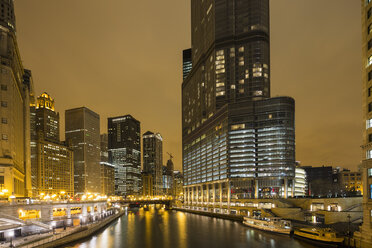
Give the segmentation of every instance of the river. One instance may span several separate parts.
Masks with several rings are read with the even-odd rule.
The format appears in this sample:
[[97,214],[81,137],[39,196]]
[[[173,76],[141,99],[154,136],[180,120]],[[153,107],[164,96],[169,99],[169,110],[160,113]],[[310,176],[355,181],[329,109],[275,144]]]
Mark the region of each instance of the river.
[[236,222],[175,211],[157,210],[152,208],[148,211],[141,210],[134,212],[128,211],[126,214],[102,231],[89,238],[70,245],[67,247],[76,248],[220,248],[235,248],[246,247],[258,248],[262,247],[267,248],[312,248],[316,246],[286,236],[273,234],[252,229],[244,226],[240,223]]

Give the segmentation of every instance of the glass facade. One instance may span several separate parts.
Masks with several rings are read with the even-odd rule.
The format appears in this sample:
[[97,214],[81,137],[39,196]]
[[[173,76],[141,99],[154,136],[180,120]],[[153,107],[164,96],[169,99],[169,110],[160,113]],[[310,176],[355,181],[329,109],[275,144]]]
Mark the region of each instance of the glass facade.
[[[182,84],[182,120],[184,184],[186,188],[186,198],[195,193],[189,201],[194,199],[210,198],[227,200],[245,198],[288,197],[288,187],[294,187],[295,167],[295,133],[294,100],[289,97],[270,98],[270,37],[269,0],[191,0],[192,18],[192,61],[193,67],[189,75]],[[203,188],[195,191],[195,187]]]
[[124,196],[131,195],[136,195],[140,194],[141,176],[141,156],[140,133],[140,122],[131,116],[129,115],[118,117],[108,118],[108,149],[109,163],[115,167],[115,194]]

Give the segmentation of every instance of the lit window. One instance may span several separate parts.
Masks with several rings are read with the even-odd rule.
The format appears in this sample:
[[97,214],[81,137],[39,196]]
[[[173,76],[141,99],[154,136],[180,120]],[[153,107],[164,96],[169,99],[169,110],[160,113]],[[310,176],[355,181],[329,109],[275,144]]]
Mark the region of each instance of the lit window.
[[242,80],[239,80],[239,84],[244,84],[244,79],[240,79]]
[[7,118],[2,118],[2,124],[7,124],[8,123]]
[[231,85],[231,89],[236,89],[236,86],[235,85]]
[[370,199],[372,199],[372,184],[370,184]]
[[372,25],[371,23],[368,27],[368,33],[369,35],[372,31]]
[[372,56],[369,56],[367,63],[367,66],[370,66],[372,63]]
[[244,66],[244,57],[239,57],[239,66]]
[[239,52],[244,52],[244,47],[240,47],[239,50]]
[[217,92],[216,94],[217,98],[219,96],[224,96],[225,95],[225,91],[220,91],[222,92]]
[[1,106],[3,107],[7,107],[8,105],[6,101],[1,101]]
[[372,168],[369,168],[368,171],[368,176],[371,177],[372,177]]
[[367,159],[371,159],[372,157],[372,150],[368,150],[367,153]]
[[237,125],[232,125],[231,128],[231,130],[234,130],[245,129],[245,124],[235,124]]
[[263,92],[261,91],[255,91],[254,94],[256,96],[262,96],[263,94]]
[[8,140],[8,135],[6,134],[2,134],[2,140]]
[[243,94],[244,93],[244,89],[239,89],[239,93]]

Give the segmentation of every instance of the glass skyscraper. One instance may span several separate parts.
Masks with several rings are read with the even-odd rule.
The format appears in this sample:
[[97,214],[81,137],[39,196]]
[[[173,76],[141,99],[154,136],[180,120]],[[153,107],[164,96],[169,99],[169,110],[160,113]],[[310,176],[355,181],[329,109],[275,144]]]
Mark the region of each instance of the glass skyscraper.
[[184,193],[186,203],[190,204],[210,202],[229,205],[231,201],[238,199],[288,197],[288,187],[294,187],[295,165],[295,121],[294,117],[295,103],[291,97],[270,98],[270,51],[269,0],[191,0],[192,60],[193,68],[182,84],[182,118]]
[[130,115],[111,118],[108,118],[108,147],[109,163],[115,167],[115,194],[120,196],[139,195],[141,191],[141,154],[140,131],[140,122]]

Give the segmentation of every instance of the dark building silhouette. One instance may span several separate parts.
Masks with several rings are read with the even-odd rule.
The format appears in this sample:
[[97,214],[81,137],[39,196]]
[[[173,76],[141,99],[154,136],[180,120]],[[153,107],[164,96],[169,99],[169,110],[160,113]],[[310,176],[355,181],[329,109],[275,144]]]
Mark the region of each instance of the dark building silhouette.
[[109,163],[115,166],[115,194],[124,196],[133,195],[137,195],[141,193],[141,158],[140,129],[140,122],[130,115],[108,118],[108,147]]
[[284,197],[288,196],[288,187],[294,188],[295,164],[295,113],[295,101],[289,97],[270,98],[270,37],[269,0],[207,0],[203,1],[191,0],[192,58],[192,70],[182,83],[182,126],[183,148],[183,167],[186,202],[204,201],[223,201],[229,203],[231,199]]
[[100,115],[85,107],[70,109],[65,111],[65,133],[66,141],[74,151],[74,189],[76,194],[95,193],[101,193],[100,161]]

